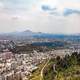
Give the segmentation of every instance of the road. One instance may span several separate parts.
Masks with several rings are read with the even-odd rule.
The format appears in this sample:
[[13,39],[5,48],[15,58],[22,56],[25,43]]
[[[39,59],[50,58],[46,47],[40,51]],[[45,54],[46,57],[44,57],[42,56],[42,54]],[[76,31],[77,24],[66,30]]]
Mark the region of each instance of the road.
[[46,67],[50,60],[48,60],[43,67],[41,71],[41,72],[40,76],[41,74],[40,80],[43,80],[43,72],[45,67]]

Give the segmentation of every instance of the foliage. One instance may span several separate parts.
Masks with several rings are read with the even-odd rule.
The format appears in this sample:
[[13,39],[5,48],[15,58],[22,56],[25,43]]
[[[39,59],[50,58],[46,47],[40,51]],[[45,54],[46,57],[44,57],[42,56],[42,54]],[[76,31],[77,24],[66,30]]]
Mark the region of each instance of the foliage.
[[[70,55],[64,55],[66,56],[62,58],[59,56],[58,55],[54,61],[53,59],[51,63],[50,61],[49,64],[46,68],[44,72],[44,80],[80,80],[80,53],[74,52]],[[53,64],[56,64],[55,68],[56,66],[56,73],[53,69]]]

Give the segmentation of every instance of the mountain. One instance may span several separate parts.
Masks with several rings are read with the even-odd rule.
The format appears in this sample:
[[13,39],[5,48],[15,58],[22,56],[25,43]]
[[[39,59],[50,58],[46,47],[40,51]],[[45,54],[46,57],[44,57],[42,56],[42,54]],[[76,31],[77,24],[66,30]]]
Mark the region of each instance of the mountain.
[[39,35],[43,34],[39,32],[33,32],[29,30],[24,30],[26,31],[18,32],[18,31],[7,33],[1,33],[0,35],[0,39],[4,39],[15,40],[19,40],[32,39],[36,36]]
[[69,40],[75,40],[80,41],[80,34],[67,35],[65,34],[55,34],[45,33],[39,32],[35,32],[28,30],[24,30],[26,31],[19,32],[15,31],[17,32],[5,33],[0,34],[0,39],[4,39],[15,40],[28,40],[26,39],[30,40],[29,39],[42,38],[52,39],[56,39]]

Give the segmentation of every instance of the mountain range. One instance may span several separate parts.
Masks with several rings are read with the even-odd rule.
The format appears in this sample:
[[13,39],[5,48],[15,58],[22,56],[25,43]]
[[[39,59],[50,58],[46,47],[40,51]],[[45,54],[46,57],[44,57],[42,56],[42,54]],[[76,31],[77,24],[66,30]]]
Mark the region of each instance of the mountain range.
[[17,40],[23,40],[28,39],[41,38],[54,39],[61,39],[74,40],[80,40],[80,34],[67,35],[65,34],[55,34],[45,33],[39,32],[35,32],[28,30],[24,30],[26,31],[19,32],[15,31],[17,32],[5,33],[1,33],[0,35],[0,39],[4,39]]

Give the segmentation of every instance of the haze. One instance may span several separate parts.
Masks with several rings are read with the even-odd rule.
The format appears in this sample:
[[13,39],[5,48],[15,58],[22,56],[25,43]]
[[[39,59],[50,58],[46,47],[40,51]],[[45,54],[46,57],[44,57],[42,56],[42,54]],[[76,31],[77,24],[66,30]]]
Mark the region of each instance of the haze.
[[0,0],[0,32],[5,32],[22,31],[28,29],[36,32],[40,32],[57,33],[64,33],[68,34],[75,33],[80,33],[80,0]]

